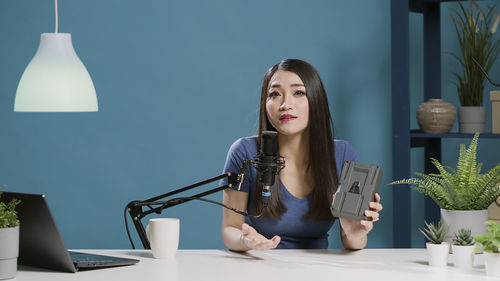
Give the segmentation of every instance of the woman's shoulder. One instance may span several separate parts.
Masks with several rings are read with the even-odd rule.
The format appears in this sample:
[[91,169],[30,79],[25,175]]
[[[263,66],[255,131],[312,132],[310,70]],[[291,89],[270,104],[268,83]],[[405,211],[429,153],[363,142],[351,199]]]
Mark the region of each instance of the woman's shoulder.
[[334,139],[334,144],[336,149],[346,149],[351,146],[348,141],[340,139]]
[[234,144],[244,145],[248,146],[249,145],[256,145],[257,143],[257,136],[253,135],[254,136],[249,136],[240,138],[235,141]]
[[253,147],[253,146],[257,147],[257,136],[249,136],[247,137],[243,137],[236,140],[232,145],[232,147]]
[[357,158],[357,154],[355,150],[349,142],[345,140],[338,139],[334,139],[335,153],[337,157],[341,157],[352,160]]
[[257,153],[257,136],[249,136],[247,137],[243,137],[238,139],[231,145],[230,152],[235,153],[248,155],[252,155],[256,153]]

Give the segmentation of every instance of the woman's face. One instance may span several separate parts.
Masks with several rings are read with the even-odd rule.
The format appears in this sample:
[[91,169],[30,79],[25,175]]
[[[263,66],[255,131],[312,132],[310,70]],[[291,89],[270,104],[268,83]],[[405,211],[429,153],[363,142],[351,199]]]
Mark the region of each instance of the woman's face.
[[305,85],[298,75],[293,72],[279,70],[271,77],[268,87],[266,105],[266,110],[267,116],[270,122],[278,132],[278,133],[289,136],[305,132],[308,127],[309,121],[309,105]]

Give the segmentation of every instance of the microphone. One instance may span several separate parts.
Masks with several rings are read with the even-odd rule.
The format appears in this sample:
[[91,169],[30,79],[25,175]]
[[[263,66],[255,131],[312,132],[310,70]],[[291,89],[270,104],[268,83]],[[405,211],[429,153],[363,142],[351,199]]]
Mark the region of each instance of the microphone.
[[280,157],[278,153],[278,147],[277,132],[271,131],[263,131],[261,138],[260,152],[257,163],[257,168],[260,173],[260,182],[262,186],[263,206],[267,207],[271,195],[270,188],[275,184],[275,177],[281,169],[283,165],[283,161]]

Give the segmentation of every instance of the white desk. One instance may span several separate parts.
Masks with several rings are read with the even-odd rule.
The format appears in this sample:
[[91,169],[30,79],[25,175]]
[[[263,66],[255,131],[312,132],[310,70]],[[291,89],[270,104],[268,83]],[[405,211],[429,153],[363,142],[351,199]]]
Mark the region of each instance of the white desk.
[[71,280],[118,280],[125,281],[129,280],[152,281],[156,280],[169,281],[181,280],[254,281],[280,280],[321,281],[391,280],[404,281],[416,280],[420,281],[443,280],[463,281],[484,280],[493,280],[486,278],[483,254],[476,255],[474,269],[470,271],[462,271],[452,266],[452,255],[450,255],[450,264],[445,268],[435,268],[427,265],[425,249],[367,249],[362,251],[351,252],[339,250],[284,250],[254,251],[244,254],[221,250],[180,250],[174,260],[163,260],[153,259],[149,250],[77,250],[85,252],[136,258],[141,260],[137,265],[72,273],[52,272],[37,268],[20,267],[15,280],[23,281],[28,280],[46,281]]

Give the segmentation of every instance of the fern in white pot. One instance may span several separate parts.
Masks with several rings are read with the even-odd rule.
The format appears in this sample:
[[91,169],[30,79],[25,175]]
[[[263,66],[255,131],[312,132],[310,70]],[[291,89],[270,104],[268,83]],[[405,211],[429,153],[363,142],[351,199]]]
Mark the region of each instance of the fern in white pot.
[[402,184],[410,185],[411,188],[432,198],[441,209],[441,221],[448,230],[449,235],[443,240],[451,244],[452,240],[452,234],[456,232],[461,228],[471,229],[473,235],[480,235],[484,234],[486,230],[484,222],[488,220],[488,208],[500,195],[500,163],[495,167],[485,174],[481,174],[481,168],[482,164],[477,164],[476,157],[478,143],[479,133],[476,133],[467,149],[463,143],[460,146],[458,161],[456,169],[443,165],[435,159],[431,159],[439,173],[435,174],[429,174],[415,173],[421,178],[413,178],[400,180],[390,183],[391,185]]

